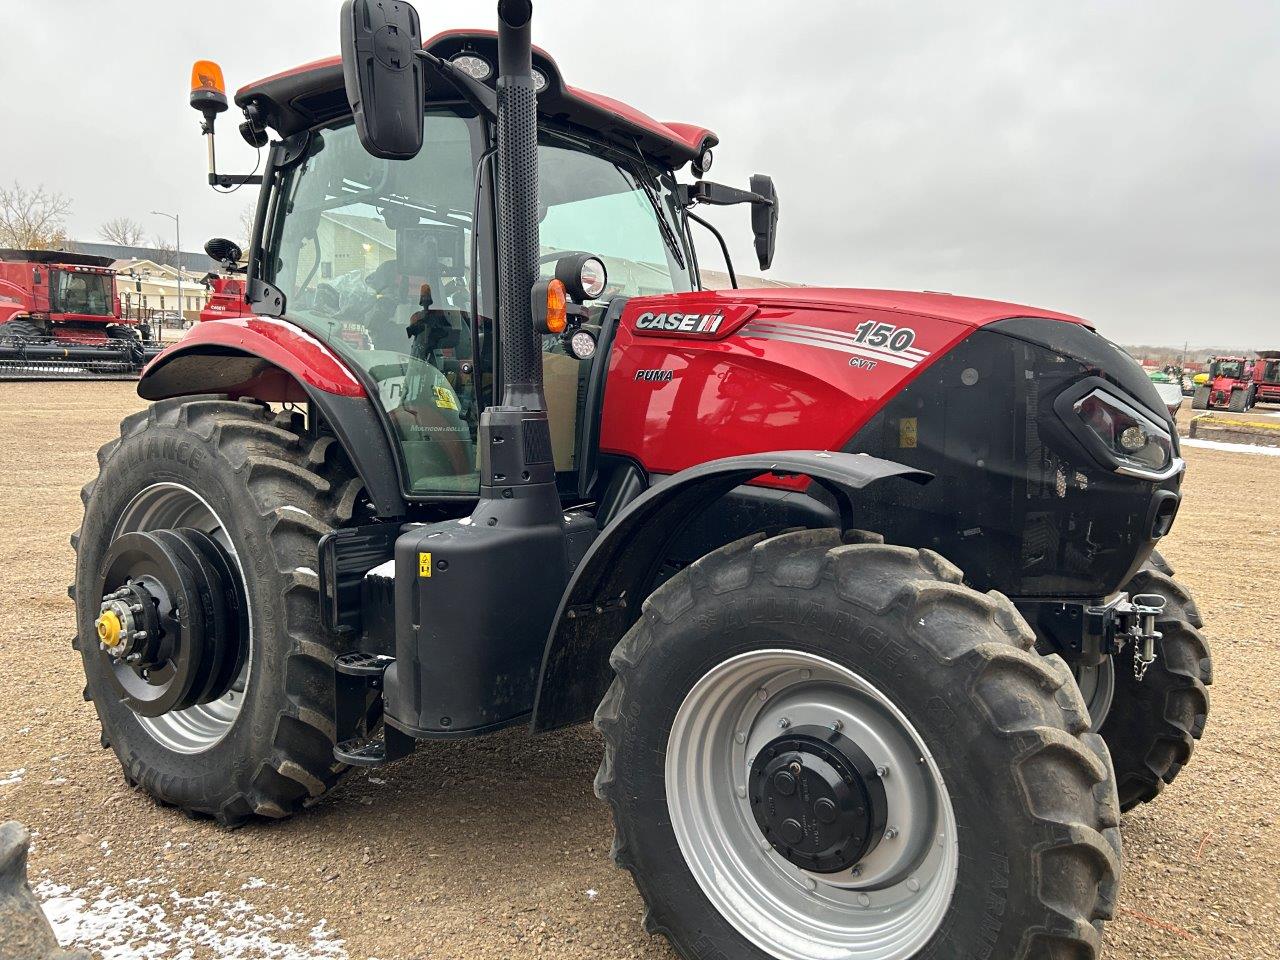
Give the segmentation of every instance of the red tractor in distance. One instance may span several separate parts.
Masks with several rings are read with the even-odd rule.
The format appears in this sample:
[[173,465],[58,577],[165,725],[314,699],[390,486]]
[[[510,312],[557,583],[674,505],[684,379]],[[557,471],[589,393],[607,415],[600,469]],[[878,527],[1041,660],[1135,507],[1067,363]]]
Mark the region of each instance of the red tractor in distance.
[[1254,365],[1255,403],[1265,403],[1280,404],[1280,350],[1258,351],[1259,359]]
[[199,320],[204,321],[233,318],[252,315],[245,300],[245,281],[240,278],[209,274],[202,278],[210,293],[207,303],[199,314]]
[[[530,0],[499,0],[499,30],[449,30],[423,42],[416,11],[401,0],[347,0],[342,7],[342,53],[251,83],[234,94],[246,140],[266,149],[260,175],[208,174],[212,186],[262,185],[245,267],[246,315],[202,321],[144,370],[138,393],[148,401],[99,452],[76,548],[77,648],[103,738],[138,791],[227,825],[291,815],[320,800],[346,772],[522,724],[532,736],[594,721],[604,749],[594,788],[614,816],[613,859],[632,874],[647,906],[646,928],[666,935],[685,960],[1095,959],[1120,886],[1120,811],[1151,800],[1186,767],[1207,720],[1211,663],[1195,604],[1154,548],[1176,520],[1184,465],[1170,412],[1141,366],[1084,320],[1042,308],[941,294],[841,288],[705,289],[692,236],[705,206],[747,206],[760,269],[772,261],[781,205],[770,177],[753,175],[747,190],[708,181],[716,135],[698,124],[660,122],[613,98],[578,88],[549,52],[532,46]],[[219,68],[204,60],[194,68],[191,98],[207,138],[229,104]],[[478,812],[521,801],[522,770],[508,769],[503,787],[473,801]],[[205,251],[227,269],[241,262],[238,245],[215,238]]]
[[60,251],[0,249],[0,377],[113,375],[138,370],[160,350],[151,340],[149,329],[123,319],[111,258]]
[[1212,409],[1226,409],[1232,412],[1244,412],[1250,409],[1256,401],[1257,386],[1255,382],[1255,360],[1238,356],[1225,356],[1210,358],[1207,382],[1197,386],[1193,399],[1193,409],[1199,410]]

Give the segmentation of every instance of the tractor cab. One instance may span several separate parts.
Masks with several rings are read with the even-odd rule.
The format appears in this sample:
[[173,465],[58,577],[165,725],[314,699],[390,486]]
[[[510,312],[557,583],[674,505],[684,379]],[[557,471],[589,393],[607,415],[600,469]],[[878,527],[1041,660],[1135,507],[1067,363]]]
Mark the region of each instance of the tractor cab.
[[[495,117],[486,107],[498,77],[498,37],[494,31],[454,29],[427,40],[422,48],[461,76],[462,83],[427,77],[421,148],[412,159],[379,158],[365,149],[347,103],[339,58],[318,61],[242,87],[236,94],[251,141],[270,128],[283,138],[272,150],[256,240],[249,262],[248,312],[284,314],[342,358],[380,405],[398,446],[403,489],[412,498],[465,498],[477,495],[480,481],[476,444],[481,410],[502,400],[501,347],[494,322],[498,314],[496,183],[493,143]],[[608,305],[623,298],[685,293],[699,289],[698,270],[686,213],[694,195],[676,181],[676,172],[690,163],[698,177],[710,167],[716,135],[693,124],[661,123],[620,102],[568,85],[550,54],[534,47],[531,62],[538,107],[537,161],[538,275],[550,283],[571,259],[589,255],[600,267],[597,285],[586,288],[565,326],[541,337],[546,398],[557,477],[565,492],[578,490],[587,397],[598,344],[609,335]],[[760,196],[733,190],[749,203]]]

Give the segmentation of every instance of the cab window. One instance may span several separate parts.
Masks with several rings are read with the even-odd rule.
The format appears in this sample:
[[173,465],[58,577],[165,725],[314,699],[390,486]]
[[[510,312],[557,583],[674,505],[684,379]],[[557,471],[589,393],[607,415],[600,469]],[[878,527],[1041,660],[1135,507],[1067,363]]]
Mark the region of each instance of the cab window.
[[[543,277],[552,276],[557,258],[584,251],[601,257],[608,272],[608,283],[602,297],[590,304],[588,325],[598,328],[606,301],[616,296],[653,295],[692,290],[689,256],[682,245],[672,177],[646,174],[650,190],[645,189],[635,168],[616,162],[585,146],[543,130],[539,148],[540,267]],[[559,337],[543,337],[544,379],[557,473],[576,470],[577,439],[582,429],[588,373],[594,360],[579,361],[570,354]]]

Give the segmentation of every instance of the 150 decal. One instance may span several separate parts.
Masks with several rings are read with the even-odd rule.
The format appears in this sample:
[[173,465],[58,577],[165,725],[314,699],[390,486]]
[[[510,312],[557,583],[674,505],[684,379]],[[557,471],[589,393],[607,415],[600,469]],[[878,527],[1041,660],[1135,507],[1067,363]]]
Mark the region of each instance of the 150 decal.
[[853,339],[855,343],[877,348],[886,349],[901,353],[907,351],[915,342],[916,332],[910,327],[899,327],[885,322],[867,321],[855,327]]

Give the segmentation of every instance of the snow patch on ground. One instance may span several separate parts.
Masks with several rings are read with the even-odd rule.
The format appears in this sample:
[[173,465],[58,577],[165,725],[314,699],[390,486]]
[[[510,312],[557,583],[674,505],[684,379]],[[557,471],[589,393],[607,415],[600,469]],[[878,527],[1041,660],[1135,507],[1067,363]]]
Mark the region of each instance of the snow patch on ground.
[[[78,890],[46,880],[35,885],[35,891],[62,946],[87,949],[104,960],[190,960],[197,956],[229,960],[349,960],[344,941],[332,935],[323,919],[316,923],[287,908],[279,912],[264,912],[240,897],[216,891],[189,898],[172,891],[166,896],[148,888],[149,881],[131,881],[128,885],[138,891],[132,896],[121,896],[113,887],[98,880]],[[293,938],[280,939],[294,930]]]
[[9,772],[8,774],[0,778],[0,786],[5,786],[19,783],[23,778],[26,772],[26,768],[19,768]]
[[1188,446],[1232,452],[1268,456],[1280,456],[1280,447],[1275,447],[1251,444],[1243,444],[1199,438],[1181,438],[1179,443],[1183,446]]

